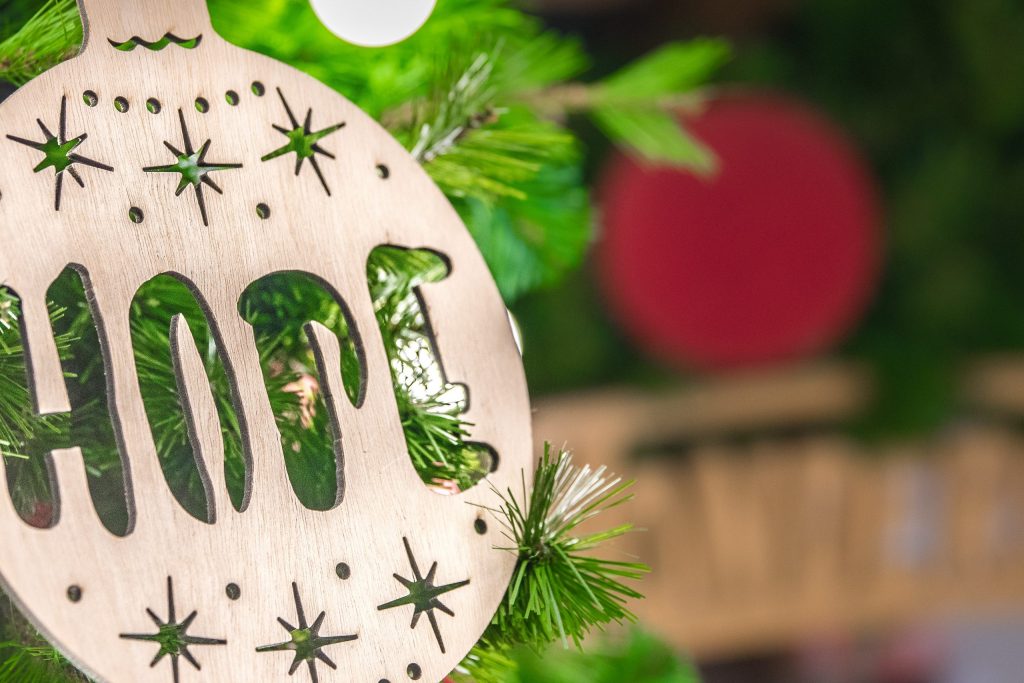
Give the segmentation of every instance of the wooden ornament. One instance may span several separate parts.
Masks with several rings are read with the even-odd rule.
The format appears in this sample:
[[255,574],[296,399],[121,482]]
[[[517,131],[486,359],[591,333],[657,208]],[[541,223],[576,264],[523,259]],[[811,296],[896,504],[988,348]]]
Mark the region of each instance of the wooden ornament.
[[[69,264],[83,276],[104,353],[111,412],[125,471],[131,532],[122,537],[106,532],[95,512],[79,447],[50,453],[60,518],[51,529],[33,528],[20,519],[8,495],[0,495],[0,572],[4,588],[42,633],[87,674],[107,683],[286,681],[291,673],[316,681],[440,681],[480,637],[503,595],[516,560],[494,521],[481,508],[497,504],[494,489],[519,488],[532,469],[529,403],[521,362],[498,290],[458,215],[412,157],[370,117],[319,82],[285,65],[229,45],[214,33],[202,0],[81,0],[86,42],[81,54],[33,80],[0,107],[0,282],[20,296],[33,396],[40,416],[71,410],[46,309],[46,289]],[[329,512],[303,508],[291,490],[251,328],[238,314],[239,297],[253,282],[280,271],[310,273],[343,303],[356,330],[365,376],[358,408],[345,400],[336,336],[316,322],[307,327],[340,446],[339,504]],[[499,457],[488,481],[456,496],[441,496],[421,483],[409,460],[386,356],[366,283],[366,258],[379,245],[431,249],[448,259],[450,275],[419,290],[447,380],[468,386],[473,441],[488,444]],[[141,285],[163,273],[185,282],[203,306],[228,370],[243,434],[248,467],[244,510],[232,507],[223,478],[223,444],[209,384],[188,325],[178,316],[169,330],[180,392],[200,468],[206,475],[211,524],[197,520],[182,509],[166,485],[140,392],[128,320],[130,303]],[[286,147],[291,137],[327,131],[304,156]]]

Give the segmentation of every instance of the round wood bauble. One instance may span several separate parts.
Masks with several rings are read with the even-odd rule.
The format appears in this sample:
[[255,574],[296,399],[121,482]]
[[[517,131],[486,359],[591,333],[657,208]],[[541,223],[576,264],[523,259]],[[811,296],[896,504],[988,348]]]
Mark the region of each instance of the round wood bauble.
[[[473,241],[447,200],[410,155],[366,114],[325,86],[278,62],[231,46],[215,35],[201,0],[82,0],[87,42],[81,54],[33,80],[0,107],[0,242],[0,282],[20,296],[31,368],[29,380],[40,415],[67,412],[70,407],[46,309],[46,289],[68,265],[81,273],[100,332],[114,424],[126,473],[131,529],[124,537],[106,532],[94,510],[79,447],[50,454],[60,512],[53,528],[38,529],[22,522],[7,495],[0,495],[0,579],[25,614],[71,661],[101,682],[126,683],[321,681],[441,681],[477,641],[502,598],[515,563],[497,522],[480,524],[499,489],[517,488],[532,469],[529,403],[520,359],[500,295]],[[338,338],[318,323],[308,327],[342,455],[338,474],[344,494],[332,511],[303,508],[292,492],[251,329],[238,312],[239,297],[254,281],[280,272],[305,272],[324,284],[351,315],[365,372],[360,401],[353,407],[342,390]],[[449,277],[419,290],[446,378],[468,387],[472,440],[488,445],[498,457],[488,482],[455,496],[440,496],[421,482],[409,461],[387,360],[367,289],[366,266],[370,251],[384,244],[439,252],[451,265]],[[182,317],[169,329],[180,392],[208,484],[212,523],[197,520],[180,507],[166,485],[140,393],[128,324],[129,304],[143,282],[170,273],[196,293],[216,334],[233,387],[249,462],[244,510],[233,508],[223,481],[223,447],[217,415],[198,349]]]

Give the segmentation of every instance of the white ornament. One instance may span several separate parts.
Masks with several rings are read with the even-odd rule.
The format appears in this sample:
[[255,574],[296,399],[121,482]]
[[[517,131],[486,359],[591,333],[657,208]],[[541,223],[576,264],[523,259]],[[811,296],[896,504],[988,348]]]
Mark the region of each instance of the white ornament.
[[436,0],[311,0],[311,5],[320,19],[330,31],[347,42],[366,47],[380,47],[395,44],[411,36],[428,20],[436,4]]

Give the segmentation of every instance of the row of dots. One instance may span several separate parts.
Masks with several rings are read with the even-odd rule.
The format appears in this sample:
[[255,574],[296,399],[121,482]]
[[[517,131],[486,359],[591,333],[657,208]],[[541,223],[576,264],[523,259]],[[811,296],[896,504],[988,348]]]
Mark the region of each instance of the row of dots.
[[[145,216],[143,210],[137,206],[133,206],[129,209],[128,214],[129,220],[133,223],[140,224],[145,220]],[[264,220],[270,218],[270,207],[265,203],[261,202],[256,205],[256,213],[258,217]]]
[[[127,113],[130,108],[129,100],[123,96],[116,96],[113,101],[114,109],[121,113]],[[82,95],[84,103],[90,107],[98,106],[99,98],[94,90],[85,90]],[[194,103],[196,110],[202,113],[208,112],[211,106],[209,100],[201,96],[196,98]],[[157,98],[151,97],[146,100],[147,110],[151,113],[156,114],[160,112],[163,107]],[[237,106],[240,102],[240,96],[235,90],[227,90],[224,96],[227,103],[231,106]],[[258,97],[262,97],[266,91],[265,85],[258,81],[254,81],[250,87],[252,93]]]
[[[351,578],[352,574],[351,566],[344,562],[339,562],[335,568],[335,572],[339,579],[346,581]],[[67,591],[67,596],[70,601],[74,603],[80,602],[83,596],[83,592],[80,586],[76,585],[71,585]],[[226,588],[227,597],[233,601],[238,600],[241,596],[241,590],[238,584],[234,583],[229,583]],[[482,517],[478,517],[474,523],[474,529],[478,534],[483,535],[487,533],[488,529],[487,523]],[[133,212],[137,211],[139,216],[141,216],[141,211],[135,207],[131,207]],[[266,204],[260,204],[261,207],[266,207]],[[133,217],[133,222],[141,222],[141,220],[136,221]]]

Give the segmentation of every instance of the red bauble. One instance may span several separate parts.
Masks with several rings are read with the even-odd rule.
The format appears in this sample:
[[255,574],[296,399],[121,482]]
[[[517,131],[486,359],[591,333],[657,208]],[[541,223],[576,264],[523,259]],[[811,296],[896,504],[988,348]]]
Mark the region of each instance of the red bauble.
[[804,105],[774,95],[736,94],[717,99],[698,119],[686,122],[691,132],[717,153],[721,170],[715,176],[703,179],[679,170],[648,167],[621,156],[613,162],[604,185],[605,232],[598,250],[599,272],[612,313],[642,348],[667,361],[688,367],[719,368],[746,366],[814,354],[837,342],[859,318],[875,286],[880,260],[879,200],[868,169],[842,133],[819,114]]

